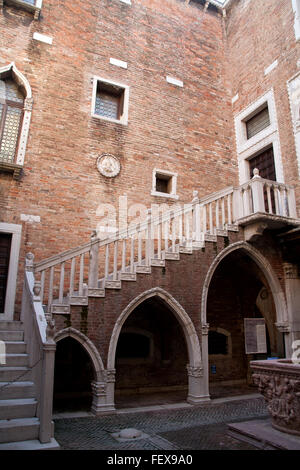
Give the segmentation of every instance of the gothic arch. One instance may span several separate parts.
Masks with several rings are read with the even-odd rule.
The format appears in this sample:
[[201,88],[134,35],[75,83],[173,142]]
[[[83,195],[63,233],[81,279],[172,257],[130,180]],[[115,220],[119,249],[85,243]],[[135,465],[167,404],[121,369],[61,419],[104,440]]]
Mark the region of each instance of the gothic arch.
[[202,367],[201,352],[199,341],[195,328],[189,316],[180,304],[166,291],[158,287],[156,287],[141,294],[128,304],[128,306],[122,311],[115,324],[112,334],[109,346],[107,369],[110,370],[115,368],[115,358],[117,343],[122,327],[126,320],[133,311],[138,306],[147,299],[155,296],[161,298],[168,305],[182,327],[186,341],[188,350],[189,362],[190,367],[197,368]]
[[243,241],[240,241],[232,244],[219,253],[217,257],[215,258],[208,271],[204,282],[202,292],[201,315],[201,321],[202,325],[207,324],[207,299],[210,283],[217,267],[223,259],[235,250],[243,250],[258,266],[262,271],[266,278],[272,293],[275,305],[277,321],[277,323],[283,323],[288,321],[287,308],[284,293],[281,287],[278,279],[270,263],[259,251],[248,243]]
[[24,75],[18,70],[14,62],[13,62],[8,65],[0,68],[0,78],[7,75],[11,74],[12,79],[21,87],[24,93],[25,99],[32,99],[32,93],[30,85],[28,81]]
[[103,362],[99,353],[92,341],[81,332],[71,327],[58,331],[54,337],[55,343],[69,336],[78,341],[83,347],[88,354],[93,364],[94,369],[95,373],[95,380],[98,382],[103,382],[105,377]]

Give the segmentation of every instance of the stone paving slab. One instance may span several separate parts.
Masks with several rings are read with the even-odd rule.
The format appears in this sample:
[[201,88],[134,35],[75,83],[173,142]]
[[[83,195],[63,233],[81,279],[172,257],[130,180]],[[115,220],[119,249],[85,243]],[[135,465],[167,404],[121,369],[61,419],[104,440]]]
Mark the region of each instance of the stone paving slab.
[[[55,419],[55,437],[63,450],[159,450],[182,449],[207,450],[211,449],[232,450],[256,450],[254,446],[237,440],[227,434],[227,428],[226,423],[230,423],[266,417],[268,414],[263,397],[230,401],[220,403],[210,403],[188,408],[178,409],[162,409],[158,411],[119,413],[95,417],[69,418]],[[126,428],[136,428],[150,437],[136,441],[118,442],[110,435]]]

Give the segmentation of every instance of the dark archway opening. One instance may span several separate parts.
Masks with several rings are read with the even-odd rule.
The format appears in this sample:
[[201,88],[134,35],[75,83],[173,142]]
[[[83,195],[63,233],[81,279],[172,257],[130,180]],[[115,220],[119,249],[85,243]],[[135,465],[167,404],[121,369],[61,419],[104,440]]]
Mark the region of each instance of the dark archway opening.
[[157,296],[146,300],[133,311],[123,325],[118,341],[116,352],[116,375],[115,402],[117,407],[170,403],[184,401],[187,395],[187,373],[186,366],[188,362],[188,356],[186,343],[182,328],[175,316],[166,303]]
[[67,337],[57,342],[55,359],[54,380],[53,407],[54,412],[73,411],[90,411],[92,400],[91,383],[94,377],[93,365],[88,354],[79,342],[71,337]]
[[[210,328],[208,340],[210,396],[214,398],[225,396],[256,392],[251,379],[250,361],[264,359],[272,357],[284,357],[283,338],[276,328],[276,312],[271,292],[266,279],[259,267],[243,250],[236,250],[221,261],[215,271],[210,284],[207,301],[207,322]],[[246,345],[245,318],[249,323],[249,319],[262,319],[265,326],[265,336],[266,350],[262,353],[255,352],[250,354],[246,349]]]

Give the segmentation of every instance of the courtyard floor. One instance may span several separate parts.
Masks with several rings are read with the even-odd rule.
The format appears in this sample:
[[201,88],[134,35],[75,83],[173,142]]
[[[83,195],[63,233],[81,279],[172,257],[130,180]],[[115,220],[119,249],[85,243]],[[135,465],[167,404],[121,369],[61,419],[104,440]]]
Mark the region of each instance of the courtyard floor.
[[[211,399],[209,403],[196,406],[192,406],[184,402],[178,403],[171,402],[162,404],[144,403],[141,408],[138,402],[134,408],[132,401],[127,408],[117,409],[114,413],[96,417],[88,413],[70,413],[54,415],[55,429],[55,438],[63,450],[142,451],[146,450],[151,451],[208,450],[257,450],[254,446],[240,441],[228,435],[227,430],[227,423],[246,421],[253,419],[267,419],[268,415],[263,397],[253,393],[249,395],[241,395],[233,397]],[[142,438],[122,441],[113,436],[125,428],[134,428],[139,430],[143,433]]]

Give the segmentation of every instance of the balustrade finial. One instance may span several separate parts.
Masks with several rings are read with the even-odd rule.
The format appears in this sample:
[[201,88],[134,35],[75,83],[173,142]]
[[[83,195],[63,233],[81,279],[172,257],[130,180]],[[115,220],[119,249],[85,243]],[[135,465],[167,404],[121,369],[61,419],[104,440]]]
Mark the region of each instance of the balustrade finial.
[[25,270],[31,272],[33,272],[34,260],[34,254],[32,253],[27,253],[25,257]]
[[260,169],[256,168],[253,170],[253,178],[255,178],[259,177],[260,179],[259,170]]
[[192,202],[194,202],[198,200],[198,192],[199,191],[195,190],[193,192],[193,198]]

